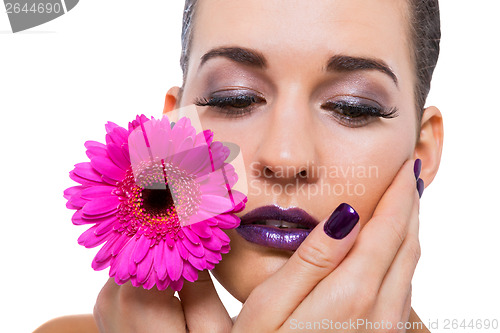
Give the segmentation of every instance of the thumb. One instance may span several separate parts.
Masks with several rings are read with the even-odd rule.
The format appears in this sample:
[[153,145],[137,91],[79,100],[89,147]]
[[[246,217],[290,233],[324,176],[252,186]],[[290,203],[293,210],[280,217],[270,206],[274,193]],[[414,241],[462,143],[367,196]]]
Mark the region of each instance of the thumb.
[[348,204],[342,203],[335,210],[328,219],[315,227],[283,267],[260,285],[254,289],[245,303],[237,322],[251,327],[255,318],[264,318],[260,323],[268,323],[270,330],[279,328],[282,324],[319,282],[333,271],[342,261],[352,247],[359,232],[359,217],[356,211]]

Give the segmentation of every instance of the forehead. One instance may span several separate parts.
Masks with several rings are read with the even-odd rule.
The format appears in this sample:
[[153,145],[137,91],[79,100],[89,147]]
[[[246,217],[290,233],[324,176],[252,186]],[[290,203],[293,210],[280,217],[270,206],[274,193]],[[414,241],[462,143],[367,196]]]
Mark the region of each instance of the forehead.
[[204,52],[216,46],[241,46],[260,50],[268,59],[271,66],[281,64],[285,59],[288,65],[293,60],[303,63],[306,58],[311,65],[318,61],[324,62],[327,57],[336,54],[373,57],[381,59],[397,72],[403,72],[410,59],[407,39],[406,1],[398,0],[265,0],[198,0],[192,48],[193,66]]

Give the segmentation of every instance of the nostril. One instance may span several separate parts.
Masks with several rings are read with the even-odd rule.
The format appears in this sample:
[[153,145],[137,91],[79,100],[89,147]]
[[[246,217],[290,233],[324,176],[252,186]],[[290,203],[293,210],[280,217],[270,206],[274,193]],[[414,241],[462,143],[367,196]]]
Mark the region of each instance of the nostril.
[[263,170],[263,176],[266,178],[272,178],[274,176],[274,172],[269,167],[265,167]]
[[303,170],[297,175],[302,178],[307,178],[307,172],[306,170]]

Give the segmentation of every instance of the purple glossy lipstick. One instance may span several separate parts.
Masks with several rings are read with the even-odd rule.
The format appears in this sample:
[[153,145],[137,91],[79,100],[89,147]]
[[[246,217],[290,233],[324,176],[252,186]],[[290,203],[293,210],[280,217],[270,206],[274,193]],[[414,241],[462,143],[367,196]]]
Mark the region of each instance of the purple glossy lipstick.
[[303,210],[295,207],[285,209],[273,204],[273,206],[263,206],[255,209],[242,216],[240,225],[236,230],[245,240],[260,245],[285,250],[295,251],[309,234],[312,229],[320,222]]

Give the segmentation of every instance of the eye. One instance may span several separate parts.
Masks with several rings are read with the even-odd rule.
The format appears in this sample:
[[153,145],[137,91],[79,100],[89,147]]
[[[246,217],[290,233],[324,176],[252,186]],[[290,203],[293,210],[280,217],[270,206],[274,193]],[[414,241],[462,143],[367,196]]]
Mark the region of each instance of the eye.
[[329,101],[320,106],[329,112],[346,126],[351,127],[358,127],[366,125],[380,118],[393,118],[398,116],[398,112],[397,108],[385,109],[379,106],[357,103],[350,101]]
[[208,99],[204,97],[198,98],[195,100],[194,104],[198,106],[206,106],[215,107],[217,111],[226,115],[230,117],[236,117],[245,115],[250,113],[258,104],[265,103],[265,100],[261,97],[251,94],[241,94],[241,93],[237,95],[213,96]]

